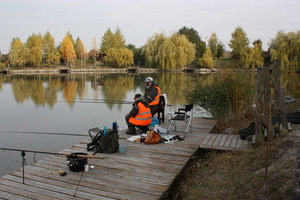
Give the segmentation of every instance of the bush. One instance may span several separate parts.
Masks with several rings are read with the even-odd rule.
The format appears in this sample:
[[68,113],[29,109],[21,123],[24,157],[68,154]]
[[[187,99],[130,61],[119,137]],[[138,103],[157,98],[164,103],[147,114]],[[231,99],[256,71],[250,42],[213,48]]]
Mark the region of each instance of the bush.
[[208,86],[204,86],[200,83],[187,95],[190,101],[194,102],[195,105],[202,107],[208,110],[212,114],[214,118],[218,119],[218,120],[226,118],[239,118],[245,116],[246,113],[252,115],[253,113],[252,107],[254,94],[254,89],[249,79],[246,75],[232,74],[223,74],[218,77],[215,82]]
[[5,68],[5,64],[4,63],[0,63],[0,69]]

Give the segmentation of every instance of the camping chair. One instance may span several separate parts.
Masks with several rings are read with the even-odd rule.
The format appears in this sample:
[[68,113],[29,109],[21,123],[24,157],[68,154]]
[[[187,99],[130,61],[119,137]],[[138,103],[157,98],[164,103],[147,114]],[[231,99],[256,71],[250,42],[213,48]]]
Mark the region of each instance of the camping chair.
[[[187,133],[189,129],[192,129],[191,124],[193,116],[193,104],[189,104],[184,106],[186,107],[184,108],[179,108],[175,111],[173,116],[169,115],[170,124],[168,128],[168,131],[170,131],[172,124],[174,127],[175,132],[176,130],[176,121],[184,121],[186,126],[185,133]],[[171,114],[173,113],[168,113]]]
[[158,111],[157,114],[157,118],[159,119],[160,123],[161,121],[164,122],[165,118],[164,114],[165,110],[166,102],[167,102],[166,98],[166,94],[164,94],[160,96],[159,105]]

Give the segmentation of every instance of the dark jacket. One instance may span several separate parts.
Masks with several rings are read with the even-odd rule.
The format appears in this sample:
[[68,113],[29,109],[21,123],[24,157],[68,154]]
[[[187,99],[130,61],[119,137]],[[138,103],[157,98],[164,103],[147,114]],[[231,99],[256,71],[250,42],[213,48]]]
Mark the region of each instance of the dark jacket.
[[158,92],[157,88],[153,86],[155,86],[159,87],[159,85],[157,83],[153,82],[151,86],[147,89],[146,87],[145,90],[144,99],[149,103],[157,96]]
[[128,115],[131,117],[135,117],[139,112],[139,108],[137,104],[139,103],[137,102],[140,102],[144,104],[144,106],[149,107],[149,105],[147,101],[144,101],[146,100],[142,97],[138,98],[133,104],[133,107],[131,111],[130,111]]

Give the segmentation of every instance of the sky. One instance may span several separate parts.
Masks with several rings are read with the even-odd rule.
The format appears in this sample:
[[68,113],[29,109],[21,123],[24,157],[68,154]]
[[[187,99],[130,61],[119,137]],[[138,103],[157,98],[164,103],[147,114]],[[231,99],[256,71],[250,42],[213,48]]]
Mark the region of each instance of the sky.
[[282,31],[287,32],[300,30],[300,0],[0,0],[0,49],[2,53],[8,53],[11,41],[13,37],[19,37],[24,43],[32,33],[44,35],[49,30],[58,45],[63,39],[66,33],[70,31],[74,39],[80,37],[89,51],[92,46],[92,41],[95,36],[100,46],[102,36],[108,28],[114,31],[119,27],[128,45],[130,43],[139,48],[146,43],[148,38],[152,36],[156,33],[164,33],[168,36],[176,32],[184,26],[197,30],[201,39],[207,42],[214,31],[218,38],[225,46],[226,50],[230,50],[228,44],[231,38],[231,34],[239,25],[245,31],[251,43],[255,40],[261,39],[263,43],[263,49],[267,49],[272,38],[275,38],[278,31]]

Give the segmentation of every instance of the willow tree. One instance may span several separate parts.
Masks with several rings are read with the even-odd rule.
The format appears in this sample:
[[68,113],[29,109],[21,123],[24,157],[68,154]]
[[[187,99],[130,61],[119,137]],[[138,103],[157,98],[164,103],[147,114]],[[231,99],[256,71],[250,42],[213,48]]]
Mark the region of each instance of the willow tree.
[[71,40],[70,39],[69,35],[67,33],[64,39],[61,43],[61,45],[60,49],[62,53],[62,57],[66,60],[66,64],[68,67],[69,63],[70,62],[71,62],[71,66],[74,66],[74,61],[76,58],[76,54],[74,50],[74,47]]
[[50,65],[51,64],[59,64],[60,56],[60,55],[58,51],[55,47],[55,42],[54,37],[52,37],[49,31],[47,31],[43,38],[43,50],[45,61],[46,63]]
[[262,44],[261,40],[257,40],[253,42],[253,47],[247,48],[243,53],[241,56],[241,61],[243,65],[244,66],[249,69],[254,69],[258,67],[262,67],[264,64],[263,52],[262,48]]
[[279,58],[281,59],[281,67],[283,72],[293,72],[297,70],[300,70],[300,31],[296,32],[291,32],[285,33],[281,31],[279,32],[278,32],[275,39],[272,39],[270,47],[271,60],[273,61]]
[[147,43],[144,48],[146,59],[149,64],[157,68],[166,69],[179,69],[190,63],[195,59],[195,55],[196,51],[195,49],[195,45],[188,40],[185,35],[181,35],[176,33],[167,38],[164,34],[156,34],[150,38],[149,38]]
[[189,41],[195,44],[196,51],[195,56],[195,60],[197,61],[202,57],[205,52],[206,48],[206,44],[205,43],[201,38],[196,30],[192,28],[188,28],[184,26],[180,29],[179,29],[178,33],[186,36]]
[[130,66],[134,63],[133,56],[133,52],[130,50],[126,48],[113,48],[115,47],[111,48],[107,51],[107,56],[105,57],[105,61],[111,65],[119,67],[126,67]]
[[26,64],[27,60],[27,54],[26,49],[24,45],[21,40],[17,37],[18,38],[13,38],[11,44],[9,52],[9,56],[8,59],[10,64],[14,66],[24,66]]
[[43,38],[41,34],[37,34],[39,35],[32,34],[32,35],[28,37],[26,44],[26,48],[28,52],[27,58],[29,63],[33,66],[39,66],[42,62],[43,41]]
[[232,35],[232,39],[230,41],[229,45],[232,50],[232,57],[235,58],[240,59],[240,58],[243,53],[248,47],[249,43],[249,39],[248,39],[246,34],[242,28],[240,27],[239,27],[235,29],[235,31],[230,35]]
[[205,52],[203,56],[204,57],[199,60],[199,65],[203,67],[212,68],[213,66],[213,55],[211,49],[208,47]]

